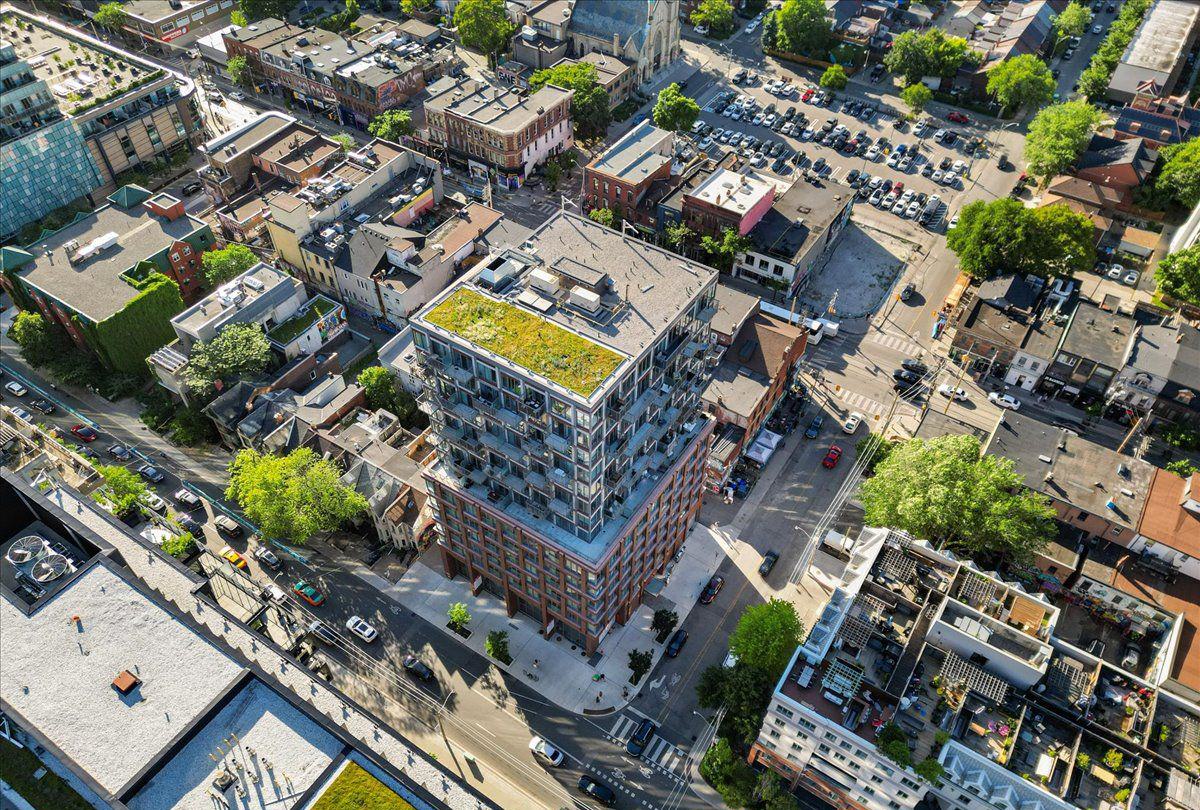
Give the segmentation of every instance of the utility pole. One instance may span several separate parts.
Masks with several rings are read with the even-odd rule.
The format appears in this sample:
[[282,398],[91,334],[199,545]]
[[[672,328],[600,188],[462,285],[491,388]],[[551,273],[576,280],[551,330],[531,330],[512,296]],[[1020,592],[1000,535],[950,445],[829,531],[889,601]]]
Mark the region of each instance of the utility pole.
[[943,415],[947,414],[950,406],[953,401],[953,393],[958,387],[965,373],[967,362],[959,363],[959,371],[952,387],[951,396],[947,397],[947,401],[942,413]]

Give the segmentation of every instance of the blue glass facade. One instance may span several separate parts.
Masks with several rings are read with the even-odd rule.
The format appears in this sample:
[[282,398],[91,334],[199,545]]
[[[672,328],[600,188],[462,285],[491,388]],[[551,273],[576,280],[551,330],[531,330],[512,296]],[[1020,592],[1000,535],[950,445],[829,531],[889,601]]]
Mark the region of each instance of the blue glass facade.
[[0,235],[12,235],[27,224],[41,218],[55,209],[70,203],[88,194],[102,184],[102,179],[76,123],[69,118],[45,126],[30,135],[0,145]]

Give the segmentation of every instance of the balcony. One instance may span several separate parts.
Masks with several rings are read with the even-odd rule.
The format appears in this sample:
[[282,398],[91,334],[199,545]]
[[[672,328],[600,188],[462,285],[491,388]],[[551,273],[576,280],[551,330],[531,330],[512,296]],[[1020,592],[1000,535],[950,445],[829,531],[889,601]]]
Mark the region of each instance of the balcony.
[[550,493],[552,488],[547,478],[543,474],[531,471],[525,474],[525,483],[537,490],[546,493]]
[[473,388],[475,378],[473,372],[469,370],[450,363],[447,367],[447,372],[451,379],[463,386],[470,389]]
[[450,412],[461,419],[468,422],[474,422],[480,414],[478,410],[470,405],[462,402],[455,402],[450,409]]
[[569,458],[572,457],[572,445],[568,440],[553,433],[549,433],[546,438],[546,442],[552,449]]
[[701,310],[698,316],[698,320],[704,323],[710,323],[717,311],[715,304],[710,304]]
[[519,414],[507,408],[501,408],[494,411],[493,415],[501,422],[514,430],[523,431],[525,426],[525,422]]
[[548,503],[550,510],[563,517],[569,519],[573,518],[574,512],[572,505],[565,502],[558,498],[551,498]]

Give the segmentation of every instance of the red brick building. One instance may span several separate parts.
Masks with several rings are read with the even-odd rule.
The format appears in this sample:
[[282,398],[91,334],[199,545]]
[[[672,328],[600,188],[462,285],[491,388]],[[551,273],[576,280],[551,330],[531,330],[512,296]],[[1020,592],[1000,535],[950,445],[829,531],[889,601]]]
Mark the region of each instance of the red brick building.
[[583,207],[585,212],[598,208],[608,208],[632,223],[650,227],[654,226],[654,209],[640,206],[647,193],[656,182],[668,180],[671,176],[675,139],[674,133],[655,127],[649,120],[640,123],[585,167],[583,181]]

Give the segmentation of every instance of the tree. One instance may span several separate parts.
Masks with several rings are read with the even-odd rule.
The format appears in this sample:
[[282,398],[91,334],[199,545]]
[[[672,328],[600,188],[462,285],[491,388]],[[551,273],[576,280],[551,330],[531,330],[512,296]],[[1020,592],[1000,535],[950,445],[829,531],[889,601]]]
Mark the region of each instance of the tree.
[[107,2],[99,6],[94,14],[93,19],[96,25],[114,32],[119,31],[126,25],[128,18],[121,2]]
[[719,239],[705,234],[701,240],[700,247],[709,265],[721,271],[726,272],[730,271],[737,255],[749,249],[751,245],[750,239],[729,228],[724,228]]
[[227,64],[227,71],[232,81],[236,84],[248,87],[251,82],[252,78],[247,59],[244,55],[238,55],[229,58]]
[[739,747],[748,747],[757,735],[764,712],[770,700],[773,687],[779,676],[739,660],[733,667],[711,666],[702,672],[696,687],[698,704],[703,708],[716,709],[725,706],[726,712],[720,732],[738,743]]
[[283,456],[263,454],[251,449],[239,451],[229,466],[230,481],[225,494],[228,499],[235,501],[258,526],[263,537],[302,544],[315,534],[334,530],[364,514],[368,505],[365,497],[340,482],[342,471],[332,462],[322,458],[307,448],[299,448]]
[[256,22],[268,17],[281,19],[285,19],[295,7],[299,0],[239,0],[239,8],[245,19],[251,22]]
[[1030,273],[1041,276],[1068,275],[1094,266],[1095,256],[1093,226],[1090,219],[1059,204],[1030,210],[1016,200],[1005,198],[986,203],[978,200],[961,208],[958,225],[946,234],[947,245],[958,257],[961,269],[975,278],[983,280],[1007,273]]
[[981,458],[979,441],[975,436],[953,435],[928,440],[910,439],[895,448],[870,479],[863,482],[860,492],[867,525],[895,527],[956,551],[995,561],[1025,562],[1053,536],[1055,513],[1042,495],[1025,489],[1023,478],[1014,471],[1012,460],[989,455]]
[[434,5],[437,0],[401,0],[401,10],[407,15],[411,17],[429,11]]
[[1053,19],[1052,25],[1058,40],[1082,36],[1086,30],[1092,18],[1090,9],[1076,1],[1072,0],[1061,13]]
[[868,451],[873,453],[864,468],[864,474],[870,477],[876,467],[884,461],[899,442],[886,439],[882,435],[872,432],[856,443],[856,450],[855,459],[865,458]]
[[664,639],[678,623],[678,614],[674,611],[664,608],[656,609],[653,615],[651,629],[656,632],[660,640]]
[[457,631],[464,629],[470,622],[472,617],[466,605],[461,602],[451,603],[447,611],[448,622],[451,627]]
[[360,371],[356,381],[363,388],[367,406],[373,409],[385,409],[389,410],[394,401],[397,384],[397,376],[391,371],[381,366],[372,366]]
[[1189,209],[1195,207],[1200,200],[1200,139],[1193,138],[1182,143],[1169,145],[1161,150],[1163,163],[1155,184],[1157,188],[1166,192],[1179,204]]
[[247,245],[233,243],[223,249],[209,251],[202,254],[201,262],[207,283],[213,287],[219,286],[236,278],[259,262],[258,258]]
[[535,72],[530,80],[530,89],[533,93],[547,84],[575,91],[571,103],[571,117],[577,135],[583,139],[604,135],[611,120],[610,97],[599,84],[595,66],[588,63],[578,62],[562,64]]
[[762,810],[798,810],[799,805],[795,797],[790,793],[781,777],[773,771],[767,769],[760,774],[757,789],[758,797]]
[[1164,469],[1181,477],[1181,478],[1188,479],[1200,469],[1192,462],[1188,459],[1178,459],[1166,464]]
[[99,465],[96,469],[104,481],[102,491],[104,497],[112,508],[115,515],[123,516],[136,506],[147,490],[146,485],[139,475],[127,468],[117,465]]
[[368,126],[368,132],[375,137],[395,142],[399,142],[404,137],[410,135],[414,132],[414,128],[410,111],[394,109],[385,111],[374,117]]
[[1090,140],[1094,130],[1101,120],[1101,113],[1097,108],[1081,99],[1044,107],[1030,123],[1026,139],[1025,154],[1028,174],[1043,180],[1052,177],[1074,163]]
[[784,52],[820,58],[824,58],[832,40],[832,29],[824,2],[820,0],[786,0],[775,13],[777,27],[776,40],[778,49]]
[[932,93],[931,88],[920,82],[909,85],[902,90],[900,94],[901,98],[909,108],[913,115],[919,114],[922,111],[932,98]]
[[894,722],[889,722],[881,728],[876,738],[876,745],[880,752],[903,767],[911,766],[911,752],[904,732]]
[[613,228],[615,223],[615,216],[613,211],[608,208],[596,208],[589,211],[588,215],[590,219],[608,228]]
[[234,26],[241,27],[248,25],[247,19],[244,13],[239,9],[234,9],[230,15],[230,21]]
[[231,324],[222,329],[212,340],[195,344],[182,374],[191,392],[199,396],[206,396],[218,381],[257,374],[266,368],[271,358],[270,346],[259,324]]
[[987,92],[995,97],[1005,111],[1015,111],[1024,106],[1041,106],[1052,99],[1057,86],[1056,81],[1049,68],[1043,61],[1031,54],[1022,54],[1003,61],[989,72]]
[[505,0],[460,0],[454,11],[453,21],[458,33],[460,40],[465,47],[484,53],[487,57],[489,68],[495,70],[499,54],[504,51],[512,37],[516,27],[508,20]]
[[920,762],[913,766],[913,770],[926,781],[931,783],[935,783],[940,779],[944,772],[944,768],[938,760],[932,757],[927,757]]
[[970,55],[966,39],[949,36],[937,27],[923,32],[908,30],[896,37],[883,62],[888,71],[901,78],[905,84],[915,84],[927,76],[942,77],[951,77]]
[[690,129],[698,117],[700,112],[699,107],[695,100],[683,94],[678,83],[672,83],[659,92],[652,113],[655,125],[663,129],[677,132]]
[[763,21],[761,39],[761,46],[764,51],[773,50],[777,47],[779,26],[776,12],[773,10],[766,15]]
[[652,664],[652,655],[649,651],[634,649],[629,651],[628,664],[631,674],[629,681],[630,683],[636,685],[645,675],[649,671]]
[[486,654],[506,664],[510,664],[512,660],[508,647],[508,632],[501,630],[493,630],[488,633],[485,640],[485,650]]
[[794,606],[789,602],[773,598],[768,603],[752,605],[744,610],[735,629],[729,639],[729,648],[737,657],[739,665],[743,665],[761,670],[772,679],[779,678],[802,638],[803,628]]
[[683,253],[695,235],[694,231],[684,222],[682,221],[675,224],[666,226],[664,233],[667,244],[671,246],[676,252]]
[[744,808],[753,801],[756,778],[754,772],[742,757],[735,754],[728,740],[719,736],[705,754],[699,766],[700,775],[719,792],[727,805],[731,808]]
[[732,3],[728,0],[700,0],[690,15],[690,21],[695,26],[704,26],[708,28],[710,36],[716,39],[723,39],[729,36],[735,29],[734,12]]
[[343,152],[347,152],[354,148],[356,144],[354,138],[347,133],[337,133],[330,136],[330,139],[337,143]]
[[838,64],[833,64],[824,71],[819,80],[819,84],[821,87],[833,90],[842,90],[848,85],[848,78],[843,67]]
[[197,543],[194,536],[188,532],[182,532],[182,533],[168,537],[163,542],[161,548],[167,554],[179,560],[184,560],[195,550]]
[[1159,262],[1155,271],[1155,279],[1160,290],[1166,295],[1196,306],[1200,306],[1200,244],[1168,255]]
[[17,313],[7,335],[19,347],[23,358],[33,366],[42,366],[51,363],[62,355],[65,351],[69,351],[65,337],[54,327],[50,325],[40,313],[28,310],[22,310]]

